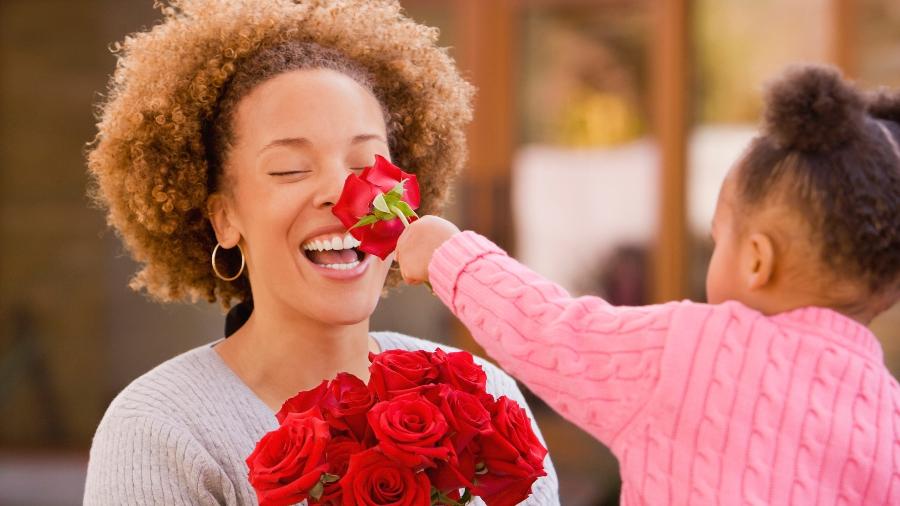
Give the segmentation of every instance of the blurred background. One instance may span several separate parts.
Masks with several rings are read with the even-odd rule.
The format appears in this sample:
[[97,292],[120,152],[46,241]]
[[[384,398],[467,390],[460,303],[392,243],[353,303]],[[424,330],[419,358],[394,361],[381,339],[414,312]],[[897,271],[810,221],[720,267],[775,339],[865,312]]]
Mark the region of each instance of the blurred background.
[[[704,300],[704,276],[710,252],[709,225],[721,179],[753,135],[757,123],[762,84],[791,62],[831,62],[865,86],[900,85],[900,1],[888,0],[400,0],[412,18],[441,29],[441,40],[479,91],[469,136],[471,160],[458,185],[449,217],[492,238],[527,264],[577,294],[601,294],[617,304],[631,305],[685,298]],[[94,430],[110,400],[130,381],[166,359],[221,336],[224,318],[219,307],[203,305],[157,305],[126,287],[136,268],[85,196],[84,146],[94,136],[93,106],[115,66],[108,46],[128,33],[152,26],[158,18],[152,0],[0,0],[0,505],[80,505],[88,449]],[[559,473],[563,505],[617,505],[618,470],[608,451],[533,399],[533,403]],[[462,326],[423,289],[396,291],[379,306],[372,328],[395,330],[480,352]],[[872,323],[895,377],[900,371],[900,308],[896,307]]]

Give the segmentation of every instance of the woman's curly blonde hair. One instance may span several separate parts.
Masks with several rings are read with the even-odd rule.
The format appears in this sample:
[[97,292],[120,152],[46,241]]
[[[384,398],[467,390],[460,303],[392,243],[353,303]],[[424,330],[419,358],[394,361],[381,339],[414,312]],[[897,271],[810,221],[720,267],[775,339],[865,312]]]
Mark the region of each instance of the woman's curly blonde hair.
[[262,51],[291,43],[312,44],[335,50],[369,74],[371,88],[386,110],[392,155],[396,164],[417,174],[422,190],[422,213],[438,212],[446,200],[449,183],[462,167],[466,154],[463,126],[471,119],[472,87],[462,79],[447,52],[436,46],[437,30],[417,24],[402,14],[397,0],[174,0],[160,5],[165,19],[148,31],[129,35],[115,49],[119,57],[106,99],[99,107],[98,133],[88,152],[88,166],[93,182],[91,196],[108,211],[108,224],[118,232],[134,259],[142,265],[130,285],[164,301],[204,299],[227,307],[233,299],[247,300],[251,294],[245,278],[231,283],[217,278],[210,267],[210,255],[217,242],[206,212],[207,201],[219,176],[211,173],[208,133],[224,91],[240,65]]

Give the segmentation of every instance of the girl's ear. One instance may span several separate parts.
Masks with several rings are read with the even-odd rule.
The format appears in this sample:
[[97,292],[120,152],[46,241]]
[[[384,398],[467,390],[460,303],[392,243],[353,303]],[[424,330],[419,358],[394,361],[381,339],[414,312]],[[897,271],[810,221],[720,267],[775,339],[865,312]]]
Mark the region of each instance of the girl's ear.
[[241,239],[241,234],[231,203],[226,197],[219,193],[215,193],[208,198],[207,205],[207,212],[218,242],[222,248],[229,249],[235,247]]
[[758,290],[767,286],[771,283],[776,266],[776,261],[775,250],[773,242],[769,236],[763,233],[756,232],[751,234],[748,239],[749,256],[746,271],[747,288],[751,290]]

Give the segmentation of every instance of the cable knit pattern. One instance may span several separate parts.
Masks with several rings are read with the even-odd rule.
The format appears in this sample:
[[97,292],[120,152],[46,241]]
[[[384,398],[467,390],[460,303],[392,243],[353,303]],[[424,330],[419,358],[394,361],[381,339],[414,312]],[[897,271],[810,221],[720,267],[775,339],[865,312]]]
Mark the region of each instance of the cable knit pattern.
[[873,334],[862,325],[826,308],[804,308],[768,317],[736,302],[714,305],[684,302],[642,307],[615,307],[596,297],[575,298],[506,255],[499,247],[473,232],[464,232],[447,241],[434,255],[428,273],[436,294],[464,323],[490,355],[561,414],[609,446],[619,459],[623,483],[621,502],[625,505],[740,504],[821,504],[825,505],[900,504],[900,387],[884,366],[881,347]]
[[[140,377],[122,391],[111,404],[97,429],[91,450],[84,499],[84,505],[254,505],[258,502],[247,478],[248,472],[245,460],[261,437],[278,426],[274,414],[229,368],[210,345],[204,345],[172,359]],[[513,379],[492,364],[476,357],[476,361],[485,369],[488,378],[487,391],[496,396],[506,395],[528,410],[528,406]],[[536,482],[531,497],[521,504],[533,506],[559,504],[557,477],[549,456],[545,460],[547,475]],[[454,348],[390,332],[372,333],[382,350],[396,349],[433,351],[437,346],[449,352]],[[483,506],[484,502],[477,500],[472,503]]]

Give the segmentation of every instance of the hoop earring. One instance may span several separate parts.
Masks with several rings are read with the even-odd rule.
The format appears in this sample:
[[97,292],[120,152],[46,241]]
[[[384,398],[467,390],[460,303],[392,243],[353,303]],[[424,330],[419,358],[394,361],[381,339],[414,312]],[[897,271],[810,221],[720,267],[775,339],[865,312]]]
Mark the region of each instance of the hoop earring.
[[236,279],[241,276],[245,267],[245,260],[243,251],[239,244],[236,245],[241,255],[241,265],[239,270],[234,276],[230,277],[223,276],[219,271],[216,265],[216,253],[220,247],[220,243],[217,243],[212,253],[211,260],[212,268],[214,272],[217,277],[224,281],[232,281]]

